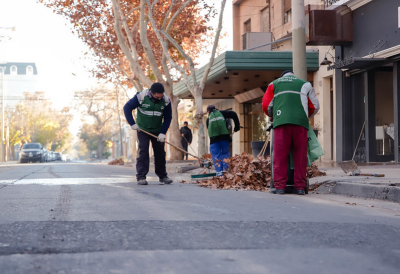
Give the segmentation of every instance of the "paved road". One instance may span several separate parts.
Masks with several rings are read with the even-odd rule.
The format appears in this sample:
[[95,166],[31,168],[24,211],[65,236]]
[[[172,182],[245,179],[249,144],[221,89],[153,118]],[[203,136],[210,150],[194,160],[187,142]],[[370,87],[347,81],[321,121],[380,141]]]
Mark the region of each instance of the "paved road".
[[138,186],[134,181],[134,168],[84,163],[64,163],[60,163],[0,166],[0,273],[336,273],[400,273],[400,204],[330,195],[280,196],[260,192],[211,190],[188,184],[159,185],[154,174],[150,174],[150,186]]

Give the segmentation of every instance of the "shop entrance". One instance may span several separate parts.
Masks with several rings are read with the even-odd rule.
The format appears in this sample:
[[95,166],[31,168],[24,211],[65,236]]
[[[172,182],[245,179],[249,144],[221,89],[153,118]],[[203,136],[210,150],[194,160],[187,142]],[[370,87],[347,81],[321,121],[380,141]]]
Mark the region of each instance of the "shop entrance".
[[262,97],[254,100],[247,102],[243,104],[244,112],[243,110],[244,116],[244,127],[245,131],[244,138],[244,151],[247,153],[252,154],[251,142],[260,141],[266,141],[266,130],[268,122],[268,118],[262,109]]

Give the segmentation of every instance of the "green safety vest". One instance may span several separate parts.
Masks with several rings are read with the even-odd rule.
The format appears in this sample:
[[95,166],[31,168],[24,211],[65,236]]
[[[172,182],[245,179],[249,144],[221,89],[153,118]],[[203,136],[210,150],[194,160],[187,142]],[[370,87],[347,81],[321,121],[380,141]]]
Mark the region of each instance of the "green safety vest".
[[221,112],[215,109],[212,113],[209,114],[209,124],[208,129],[209,137],[211,138],[216,136],[225,135],[229,135],[229,132],[226,125],[226,121],[224,117]]
[[287,75],[289,76],[284,76],[274,81],[273,82],[274,88],[273,111],[273,118],[274,128],[286,124],[293,124],[302,126],[308,128],[309,124],[309,120],[304,107],[308,107],[308,99],[307,94],[302,94],[302,88],[307,82],[302,80],[298,78],[293,75]]
[[137,109],[137,121],[136,121],[140,128],[146,131],[155,133],[160,132],[162,127],[163,121],[163,110],[170,102],[169,98],[164,94],[164,96],[159,103],[153,103],[149,97],[150,90],[145,90],[139,93],[138,98],[140,106]]

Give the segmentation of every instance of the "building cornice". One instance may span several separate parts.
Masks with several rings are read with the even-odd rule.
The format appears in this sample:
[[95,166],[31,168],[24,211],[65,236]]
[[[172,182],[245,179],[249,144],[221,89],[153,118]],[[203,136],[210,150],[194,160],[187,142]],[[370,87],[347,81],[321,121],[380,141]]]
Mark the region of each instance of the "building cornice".
[[340,0],[336,1],[332,1],[332,3],[328,2],[328,4],[332,4],[326,8],[328,10],[337,9],[340,7],[344,6],[348,6],[350,9],[352,11],[374,0]]
[[353,1],[352,1],[348,3],[345,4],[352,10],[352,11],[374,0],[355,0]]
[[[400,53],[400,45],[398,45],[393,47],[374,53],[373,56],[375,58],[386,58],[391,57],[395,55],[399,55]],[[366,55],[368,56],[364,56],[363,58],[371,58],[371,55]]]

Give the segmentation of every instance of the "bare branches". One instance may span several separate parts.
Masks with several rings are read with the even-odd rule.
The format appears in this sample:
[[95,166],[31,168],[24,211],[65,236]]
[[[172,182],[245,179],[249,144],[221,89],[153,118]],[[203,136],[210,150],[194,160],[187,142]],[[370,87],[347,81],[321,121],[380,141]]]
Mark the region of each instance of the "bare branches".
[[[164,81],[161,72],[158,67],[158,65],[151,47],[147,36],[147,20],[145,19],[145,0],[140,0],[140,39],[143,47],[146,53],[148,60],[148,61],[155,76],[157,80],[161,82]],[[147,3],[148,1],[149,9],[149,13],[153,13],[152,12],[151,6],[148,0]]]
[[[185,51],[183,49],[166,31],[162,30],[161,31],[161,32],[174,46],[182,55],[189,63],[189,66],[191,73],[193,84],[193,86],[197,86],[196,74],[195,69],[195,65],[191,57],[187,55]],[[186,72],[183,73],[186,74]]]
[[203,76],[202,80],[200,84],[200,90],[203,91],[211,68],[214,62],[215,55],[218,44],[219,39],[222,28],[222,22],[224,10],[226,2],[226,0],[223,0],[221,4],[221,11],[220,11],[218,27],[215,37],[214,43],[211,55],[210,60],[204,73]]
[[[153,27],[153,29],[163,49],[163,53],[166,57],[171,65],[172,66],[180,72],[184,78],[187,85],[188,85],[189,87],[190,83],[187,78],[185,70],[173,60],[169,54],[167,44],[162,37],[159,29],[158,29],[156,24],[153,18],[152,10],[150,8],[148,15],[150,21]],[[142,0],[140,1],[145,1],[148,5],[150,4],[149,0]],[[175,42],[173,39],[172,40]]]
[[172,0],[171,4],[167,13],[164,19],[164,21],[161,29],[165,29],[166,23],[170,14],[172,10],[175,5],[175,0]]
[[172,17],[167,26],[165,30],[168,31],[170,27],[171,27],[173,23],[180,14],[193,0],[187,0],[175,13]]
[[115,19],[114,26],[115,31],[117,36],[118,42],[119,45],[124,54],[127,58],[130,65],[132,71],[146,86],[150,86],[152,85],[152,81],[145,75],[143,71],[132,56],[131,53],[128,48],[124,41],[124,37],[122,33],[121,27],[120,16],[120,7],[116,0],[111,0],[112,2],[113,10]]
[[134,12],[134,11],[139,9],[141,7],[138,7],[134,8],[127,13],[127,15],[120,21],[125,21],[129,16],[130,14]]

